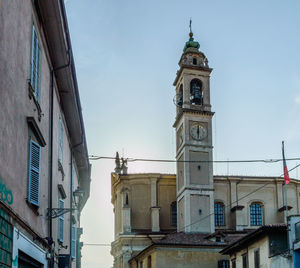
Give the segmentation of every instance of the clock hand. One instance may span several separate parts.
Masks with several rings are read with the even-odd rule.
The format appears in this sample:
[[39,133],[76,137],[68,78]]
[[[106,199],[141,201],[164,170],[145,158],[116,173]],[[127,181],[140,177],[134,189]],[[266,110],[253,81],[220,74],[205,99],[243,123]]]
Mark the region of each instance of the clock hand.
[[199,131],[200,133],[200,128],[198,124],[197,129],[197,137],[199,140],[199,133],[200,135]]

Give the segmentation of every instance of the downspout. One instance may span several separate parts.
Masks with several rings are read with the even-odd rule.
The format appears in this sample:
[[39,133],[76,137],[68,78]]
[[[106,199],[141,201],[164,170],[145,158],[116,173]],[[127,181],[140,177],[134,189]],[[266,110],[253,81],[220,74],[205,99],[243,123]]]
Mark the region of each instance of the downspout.
[[71,148],[71,163],[70,168],[71,170],[70,175],[71,173],[70,186],[70,202],[69,207],[71,208],[70,213],[70,227],[69,225],[70,237],[69,245],[70,253],[70,259],[72,263],[72,224],[73,226],[72,219],[73,213],[72,209],[73,201],[73,180],[74,176],[73,171],[73,152]]
[[[51,212],[53,208],[52,206],[53,200],[52,196],[53,192],[53,128],[54,100],[54,71],[55,70],[51,69],[51,78],[50,99],[50,125],[49,130],[50,138],[49,159],[49,202],[48,207],[50,212]],[[49,264],[50,268],[52,268],[54,264],[54,259],[52,246],[53,242],[53,229],[52,218],[53,217],[49,216],[49,228],[49,238],[48,242],[50,247],[50,253],[51,259],[50,257]],[[51,213],[48,214],[51,215]]]
[[[54,82],[54,75],[55,71],[56,71],[69,66],[70,64],[70,59],[68,63],[68,64],[61,66],[57,68],[52,68],[50,72],[51,79],[50,100],[50,128],[49,126],[50,138],[49,159],[49,202],[48,206],[50,212],[53,208],[53,134],[54,112],[54,93],[55,89]],[[54,267],[54,254],[52,246],[53,242],[54,242],[53,237],[53,221],[50,215],[49,217],[49,236],[48,243],[50,246],[50,255],[51,257],[49,263],[49,267],[52,268]]]

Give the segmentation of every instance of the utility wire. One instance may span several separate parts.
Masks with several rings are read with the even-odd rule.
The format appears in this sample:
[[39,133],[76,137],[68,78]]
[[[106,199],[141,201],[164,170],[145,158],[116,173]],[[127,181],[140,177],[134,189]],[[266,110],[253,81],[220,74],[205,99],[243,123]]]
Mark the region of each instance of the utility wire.
[[[264,159],[244,160],[211,160],[213,161],[207,160],[192,161],[188,160],[181,160],[161,159],[155,159],[135,158],[124,158],[129,162],[156,162],[177,163],[181,162],[185,163],[187,162],[190,163],[260,163],[276,163],[284,160],[282,158],[276,159]],[[89,158],[91,160],[106,160],[104,159],[111,160],[115,160],[115,157],[111,157],[101,156],[90,155]],[[296,158],[292,158],[284,159],[287,161],[293,161],[300,160],[300,156]]]
[[[225,207],[225,208],[229,207],[235,203],[239,204],[238,203],[238,201],[239,201],[258,191],[262,189],[268,185],[272,183],[273,182],[267,182],[267,183],[261,186],[249,193],[240,198],[235,201],[230,203],[223,207]],[[187,227],[189,227],[204,220],[205,219],[215,214],[214,212],[213,212],[198,220],[188,225],[184,226],[179,230],[181,230]],[[300,165],[300,164],[299,164],[294,167],[288,170],[288,172],[289,172],[299,167]],[[282,177],[284,174],[282,174],[278,177]],[[243,180],[242,178],[241,180]]]
[[111,246],[111,244],[99,243],[83,243],[83,246]]
[[[273,182],[268,182],[263,185],[259,187],[251,192],[243,196],[235,201],[230,203],[223,207],[227,208],[234,204],[234,203],[238,203],[238,201],[242,200],[247,197],[256,192],[262,189],[268,185],[272,183]],[[188,225],[184,226],[180,229],[180,231],[184,230],[184,228],[191,226],[198,223],[215,214],[214,212],[213,212],[198,220]],[[87,246],[111,246],[110,244],[90,243],[85,243],[82,245]],[[300,166],[300,164],[299,164],[288,170],[289,173]],[[177,231],[177,230],[175,231],[170,233],[170,234],[178,232]],[[281,177],[285,174],[282,174],[278,177]],[[243,179],[244,178],[240,179],[243,180]]]

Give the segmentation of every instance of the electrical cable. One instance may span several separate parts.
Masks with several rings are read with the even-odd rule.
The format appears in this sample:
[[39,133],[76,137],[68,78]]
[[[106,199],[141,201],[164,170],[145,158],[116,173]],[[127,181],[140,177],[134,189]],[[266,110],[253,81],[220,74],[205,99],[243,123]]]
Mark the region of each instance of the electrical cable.
[[[225,208],[229,207],[235,203],[239,203],[237,202],[260,190],[267,186],[268,185],[272,183],[273,182],[267,182],[267,183],[259,187],[253,191],[247,194],[233,202],[229,203],[231,204],[224,205]],[[188,225],[184,226],[180,229],[180,231],[185,228],[193,225],[200,222],[205,219],[215,214],[214,212],[213,212],[200,219],[199,220],[192,223]],[[299,164],[294,167],[288,170],[288,172],[289,172],[295,169],[300,166],[300,164]],[[282,174],[278,177],[282,177],[284,174]]]
[[[129,162],[155,162],[176,163],[180,163],[178,162],[187,163],[260,163],[258,162],[265,163],[276,163],[284,160],[281,158],[275,159],[263,159],[243,160],[211,160],[213,161],[207,160],[199,160],[195,161],[187,160],[181,160],[161,159],[155,159],[135,158],[124,158]],[[115,160],[116,158],[115,157],[111,157],[101,156],[90,155],[89,158],[91,160],[101,160],[105,159],[110,160]],[[287,161],[293,161],[300,160],[300,156],[295,158],[291,158],[285,159]]]
[[[235,203],[238,203],[238,201],[242,200],[247,197],[256,192],[262,189],[273,182],[272,180],[272,182],[268,182],[261,186],[249,193],[243,196],[235,201],[230,203],[231,204],[224,205],[225,208],[227,208],[231,206]],[[189,227],[202,221],[216,213],[213,212],[198,220],[188,225],[182,227],[179,231],[181,231],[185,229],[183,228]],[[111,246],[110,244],[90,243],[85,243],[82,245],[87,246]],[[300,164],[299,164],[288,170],[289,173],[300,166]],[[177,231],[176,229],[176,231],[170,233],[168,234],[176,233]],[[282,174],[278,177],[281,177],[285,174]],[[242,178],[241,180],[243,180]]]

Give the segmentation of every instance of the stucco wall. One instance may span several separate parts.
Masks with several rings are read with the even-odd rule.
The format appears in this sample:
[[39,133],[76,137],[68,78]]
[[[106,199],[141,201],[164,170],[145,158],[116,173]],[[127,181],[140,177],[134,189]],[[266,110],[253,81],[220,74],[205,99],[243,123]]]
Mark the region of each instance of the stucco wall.
[[[0,16],[0,101],[1,110],[0,115],[0,182],[6,189],[11,191],[13,198],[11,203],[6,202],[21,219],[43,238],[48,236],[48,220],[46,216],[48,205],[49,189],[49,148],[50,144],[49,127],[49,113],[51,85],[51,63],[48,54],[46,40],[31,0],[20,1],[16,0],[1,1]],[[58,168],[58,116],[64,117],[60,107],[59,95],[56,89],[54,93],[53,170],[53,208],[58,208],[58,184],[62,184],[67,195],[65,202],[65,208],[70,208],[71,166],[71,154],[68,130],[64,121],[63,154],[64,161],[63,166],[64,178]],[[38,126],[47,145],[41,149],[40,199],[40,206],[36,208],[27,202],[28,192],[29,138],[36,140],[28,125],[26,117],[33,117]],[[29,98],[28,82],[30,78],[31,44],[33,23],[37,32],[41,51],[41,80],[39,104],[41,109],[41,114],[39,119],[38,108],[34,101],[33,97]],[[69,246],[67,250],[63,249],[59,253],[69,253],[70,249],[69,241],[70,237],[70,212],[65,217],[65,245]],[[53,237],[57,246],[57,220],[53,220]],[[74,179],[74,189],[78,184],[78,178],[76,173]]]

